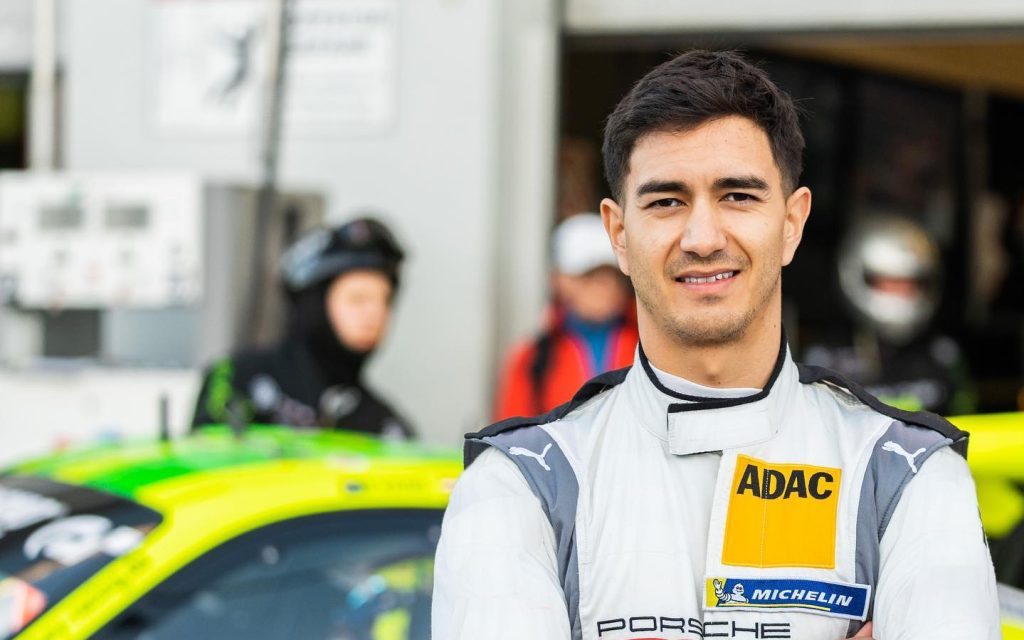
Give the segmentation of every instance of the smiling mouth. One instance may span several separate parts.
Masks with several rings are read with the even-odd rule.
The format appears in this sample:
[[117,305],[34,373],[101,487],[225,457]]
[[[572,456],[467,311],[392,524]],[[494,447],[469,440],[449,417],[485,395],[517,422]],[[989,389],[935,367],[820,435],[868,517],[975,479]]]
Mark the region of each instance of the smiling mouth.
[[735,277],[739,272],[734,270],[732,271],[725,271],[704,276],[681,276],[676,278],[677,283],[678,282],[689,284],[707,284],[730,279]]

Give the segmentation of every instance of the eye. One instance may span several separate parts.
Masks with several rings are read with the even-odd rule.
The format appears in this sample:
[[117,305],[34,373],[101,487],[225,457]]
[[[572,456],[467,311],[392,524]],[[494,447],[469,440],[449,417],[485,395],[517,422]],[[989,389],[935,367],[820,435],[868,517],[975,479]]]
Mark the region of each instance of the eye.
[[663,199],[656,200],[647,205],[648,208],[665,208],[678,207],[683,205],[682,201],[676,198],[661,198]]
[[753,194],[741,192],[732,192],[725,195],[723,199],[729,202],[754,202],[759,201],[759,198]]

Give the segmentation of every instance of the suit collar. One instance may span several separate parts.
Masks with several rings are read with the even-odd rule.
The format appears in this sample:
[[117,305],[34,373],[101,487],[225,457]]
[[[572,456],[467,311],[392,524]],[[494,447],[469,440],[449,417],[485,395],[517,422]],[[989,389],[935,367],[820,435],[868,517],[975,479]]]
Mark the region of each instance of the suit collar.
[[779,353],[765,388],[756,393],[736,398],[711,398],[681,394],[665,387],[657,377],[643,351],[642,346],[638,346],[635,363],[626,380],[626,388],[642,418],[642,427],[667,442],[669,451],[677,456],[744,447],[769,440],[776,434],[783,418],[786,400],[799,383],[796,367],[793,362],[783,333]]

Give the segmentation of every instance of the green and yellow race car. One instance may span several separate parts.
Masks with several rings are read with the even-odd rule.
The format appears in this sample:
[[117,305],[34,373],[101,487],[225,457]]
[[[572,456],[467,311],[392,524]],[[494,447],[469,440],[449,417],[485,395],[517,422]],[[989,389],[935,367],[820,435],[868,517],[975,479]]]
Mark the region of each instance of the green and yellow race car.
[[302,432],[279,428],[253,428],[238,436],[228,428],[207,428],[181,441],[102,446],[24,464],[0,474],[0,638],[50,639],[313,638],[356,640],[428,639],[433,557],[444,507],[462,464],[457,453],[335,432]]
[[1005,640],[1024,640],[1024,412],[956,417],[949,419],[960,428],[971,432],[968,459],[976,484],[983,524],[990,546],[999,583],[1000,601],[1003,623],[1003,636]]
[[[343,433],[255,427],[239,434],[226,427],[209,427],[181,441],[98,446],[26,463],[0,474],[0,638],[70,639],[291,638],[342,640],[424,640],[428,638],[433,557],[445,505],[462,464],[458,453]],[[969,459],[976,479],[984,523],[1000,580],[1005,639],[1024,638],[1024,413],[954,418],[956,425],[972,432]]]

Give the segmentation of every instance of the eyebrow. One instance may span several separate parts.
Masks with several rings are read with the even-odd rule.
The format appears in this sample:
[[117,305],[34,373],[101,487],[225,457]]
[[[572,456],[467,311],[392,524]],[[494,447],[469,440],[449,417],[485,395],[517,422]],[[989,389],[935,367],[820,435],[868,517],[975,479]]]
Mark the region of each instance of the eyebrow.
[[636,195],[638,197],[648,194],[655,193],[690,193],[692,189],[685,183],[680,181],[662,180],[651,180],[642,184],[637,188]]
[[748,189],[769,192],[770,188],[767,182],[763,179],[754,175],[748,175],[746,176],[734,176],[719,178],[713,184],[713,189],[717,190],[734,189]]
[[[755,175],[748,175],[744,176],[729,176],[716,179],[711,187],[717,191],[729,189],[747,189],[770,192],[770,188],[767,181]],[[640,185],[636,191],[636,196],[640,197],[651,193],[682,193],[687,194],[692,192],[690,186],[685,182],[673,180],[650,180]]]

